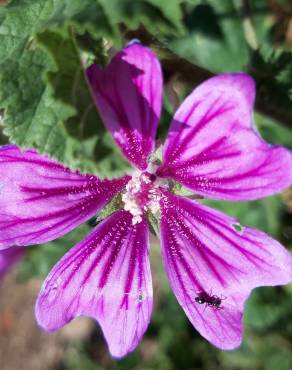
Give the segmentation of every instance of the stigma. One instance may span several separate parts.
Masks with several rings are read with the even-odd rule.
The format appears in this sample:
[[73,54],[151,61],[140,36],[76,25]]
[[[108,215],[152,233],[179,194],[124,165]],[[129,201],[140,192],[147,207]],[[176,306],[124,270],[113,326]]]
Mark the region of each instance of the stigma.
[[139,223],[142,221],[142,217],[144,213],[149,211],[154,214],[158,212],[160,207],[160,201],[163,195],[162,190],[168,187],[168,184],[166,180],[158,178],[155,174],[146,171],[144,172],[136,172],[126,186],[126,190],[124,194],[122,194],[122,200],[124,204],[124,209],[132,214],[132,224],[134,225]]

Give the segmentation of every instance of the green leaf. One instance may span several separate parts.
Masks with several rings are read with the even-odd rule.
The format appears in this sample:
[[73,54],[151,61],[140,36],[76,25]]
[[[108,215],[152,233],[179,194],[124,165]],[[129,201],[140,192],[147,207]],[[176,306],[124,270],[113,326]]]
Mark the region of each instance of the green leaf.
[[83,55],[75,42],[73,34],[64,29],[56,31],[47,31],[37,36],[37,42],[33,41],[30,45],[15,52],[13,58],[3,63],[0,73],[0,106],[4,111],[4,132],[12,142],[23,148],[32,147],[64,163],[70,167],[108,177],[112,177],[122,174],[129,166],[122,156],[106,131],[99,118],[84,71],[85,66],[82,62]]
[[262,100],[269,109],[273,108],[278,110],[280,112],[286,112],[290,115],[292,103],[292,51],[278,51],[278,52],[269,50],[265,52],[262,50],[260,51],[255,51],[252,55],[250,69],[257,82],[257,88],[258,94],[257,98]]
[[164,34],[182,34],[184,31],[181,20],[182,16],[179,0],[142,0],[138,1],[126,0],[121,1],[119,0],[99,0],[116,34],[119,34],[119,29],[118,25],[123,24],[127,25],[128,28],[133,29],[137,29],[142,23],[150,32]]
[[85,0],[81,1],[77,0],[12,0],[4,7],[0,7],[0,64],[7,59],[11,57],[16,50],[22,47],[33,34],[41,32],[50,27],[60,27],[68,22],[78,25],[80,30],[90,30],[92,34],[100,36],[101,32],[104,34],[111,32],[108,21],[103,12],[103,10],[97,0]]
[[174,26],[175,26],[176,30],[180,33],[184,32],[184,28],[182,24],[182,17],[183,17],[181,9],[181,0],[148,0],[148,2],[157,8],[165,18],[167,20]]
[[123,206],[122,197],[121,199],[121,194],[118,194],[100,211],[96,219],[97,222],[99,222],[106,218],[116,211],[122,208]]
[[29,147],[33,147],[49,154],[53,157],[60,160],[65,160],[68,141],[62,122],[74,114],[74,109],[53,99],[51,87],[46,85],[41,77],[45,70],[53,67],[52,60],[42,51],[38,49],[32,44],[30,48],[24,48],[14,53],[13,57],[2,64],[0,75],[0,108],[4,110],[4,133],[9,137],[11,142],[16,144],[24,148]]
[[147,214],[147,217],[149,224],[151,232],[156,236],[159,237],[160,233],[160,213],[153,214],[153,213],[149,211]]
[[201,66],[214,72],[237,72],[244,69],[248,61],[248,49],[245,40],[242,26],[242,22],[232,4],[229,0],[227,1],[207,1],[203,3],[187,4],[185,8],[184,20],[188,32],[184,37],[176,38],[169,38],[169,44],[170,48],[181,56],[187,59],[193,63]]
[[0,22],[1,20],[0,29],[0,63],[12,56],[14,52],[25,44],[30,35],[42,28],[47,21],[51,14],[52,10],[53,1],[43,0],[27,0],[23,1],[13,0],[6,6],[0,8]]
[[[280,289],[270,288],[262,288],[254,291],[249,300],[247,304],[246,311],[246,322],[251,326],[259,331],[265,332],[269,332],[275,325],[279,321],[285,319],[290,310],[289,308],[291,304],[292,299],[292,295],[287,295],[284,291]],[[285,304],[285,300],[287,304],[289,301],[289,305]],[[282,302],[281,306],[278,302]]]
[[73,31],[63,31],[57,32],[47,31],[37,36],[38,44],[42,45],[52,58],[55,65],[54,70],[47,73],[48,84],[52,86],[55,99],[74,109],[74,113],[66,120],[66,128],[71,136],[75,137],[81,141],[81,140],[106,132],[99,118],[85,73],[85,69],[88,65],[83,65],[80,53],[74,39]]
[[11,57],[16,50],[22,47],[33,34],[45,31],[46,29],[54,27],[61,27],[67,24],[75,25],[81,34],[88,30],[92,36],[98,37],[108,35],[115,33],[118,38],[120,38],[117,25],[121,23],[127,24],[131,28],[137,28],[142,24],[153,31],[173,34],[182,32],[181,13],[179,0],[143,0],[139,1],[125,0],[99,0],[12,0],[4,7],[0,7],[0,64],[7,59]]
[[283,126],[278,122],[266,116],[256,113],[255,116],[255,122],[257,127],[260,132],[261,136],[270,143],[273,144],[282,145],[288,147],[292,150],[292,139],[291,130]]

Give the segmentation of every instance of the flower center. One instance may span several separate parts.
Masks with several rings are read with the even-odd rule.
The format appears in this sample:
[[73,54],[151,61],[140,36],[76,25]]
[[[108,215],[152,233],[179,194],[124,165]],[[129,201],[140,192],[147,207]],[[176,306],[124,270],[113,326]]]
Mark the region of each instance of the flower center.
[[133,225],[142,222],[142,216],[144,212],[151,211],[154,215],[159,209],[159,204],[162,197],[162,188],[168,187],[168,184],[166,180],[158,178],[155,174],[152,174],[146,171],[147,172],[140,172],[133,175],[131,179],[126,186],[126,192],[122,196],[122,200],[124,204],[124,209],[130,212],[133,216],[132,221]]

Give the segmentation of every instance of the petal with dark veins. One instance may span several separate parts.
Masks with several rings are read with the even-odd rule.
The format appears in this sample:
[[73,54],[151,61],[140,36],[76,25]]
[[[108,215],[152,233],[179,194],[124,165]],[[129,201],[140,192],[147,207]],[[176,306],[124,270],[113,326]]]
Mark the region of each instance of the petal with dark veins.
[[114,56],[111,62],[104,70],[97,65],[90,66],[87,71],[88,78],[95,98],[96,104],[106,126],[109,131],[127,159],[139,169],[144,170],[147,168],[147,158],[154,149],[155,143],[155,137],[162,104],[162,74],[160,65],[158,60],[154,53],[149,49],[140,44],[135,42],[130,44]]
[[132,216],[127,211],[121,210],[111,215],[95,228],[88,237],[70,250],[54,267],[47,278],[39,295],[36,305],[36,315],[38,323],[45,329],[49,331],[57,330],[74,318],[81,315],[93,317],[99,322],[109,346],[110,351],[113,356],[122,357],[135,348],[147,328],[152,310],[152,285],[148,254],[149,250],[149,242],[148,227],[145,219],[138,224],[132,226]]
[[210,198],[236,201],[258,199],[281,191],[292,184],[292,156],[289,151],[279,146],[272,146],[264,142],[255,129],[252,120],[252,112],[255,94],[254,82],[249,76],[242,73],[221,75],[210,79],[203,83],[190,94],[181,105],[175,114],[163,151],[163,163],[156,173],[160,176],[172,178],[184,185],[196,193]]
[[[240,345],[242,338],[242,319],[245,302],[253,288],[260,286],[270,286],[286,284],[292,282],[292,259],[291,254],[277,242],[263,232],[246,227],[242,229],[235,219],[190,200],[167,193],[162,203],[161,230],[163,260],[172,289],[184,311],[196,329],[210,342],[221,349],[233,349]],[[219,298],[217,307],[197,302],[202,293],[211,303],[214,298]]]
[[126,176],[120,179],[102,180],[93,175],[84,175],[70,170],[57,162],[39,154],[34,150],[21,151],[17,146],[5,146],[0,148],[0,249],[12,246],[22,246],[47,242],[65,234],[94,216],[108,201],[124,188],[130,177]]

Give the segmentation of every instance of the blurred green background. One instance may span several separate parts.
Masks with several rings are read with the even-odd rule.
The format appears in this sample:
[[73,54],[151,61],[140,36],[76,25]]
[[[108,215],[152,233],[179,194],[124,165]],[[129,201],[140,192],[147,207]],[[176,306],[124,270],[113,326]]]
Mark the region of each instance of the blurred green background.
[[[162,63],[165,81],[164,105],[158,139],[163,139],[176,106],[197,84],[216,73],[246,71],[256,79],[257,93],[255,123],[264,138],[271,143],[284,145],[292,149],[292,5],[290,0],[180,0],[12,0],[0,2],[0,89],[1,143],[14,142],[23,148],[34,147],[73,168],[111,177],[121,174],[128,166],[104,129],[93,104],[84,74],[85,68],[93,62],[106,64],[112,54],[133,38],[138,38],[155,50]],[[162,269],[158,240],[153,236],[151,256],[155,295],[155,306],[151,324],[139,347],[124,359],[117,361],[111,358],[98,328],[94,328],[82,339],[72,339],[64,351],[64,355],[54,369],[67,370],[200,370],[292,370],[292,286],[256,289],[246,305],[244,325],[244,340],[240,349],[230,352],[220,351],[201,338],[188,321],[171,292]],[[278,239],[288,248],[292,249],[292,190],[283,194],[258,201],[241,203],[205,202],[239,219],[240,223],[261,229]],[[23,284],[33,278],[43,279],[56,261],[85,235],[92,226],[91,222],[65,236],[42,247],[31,247],[18,269],[17,280]]]

